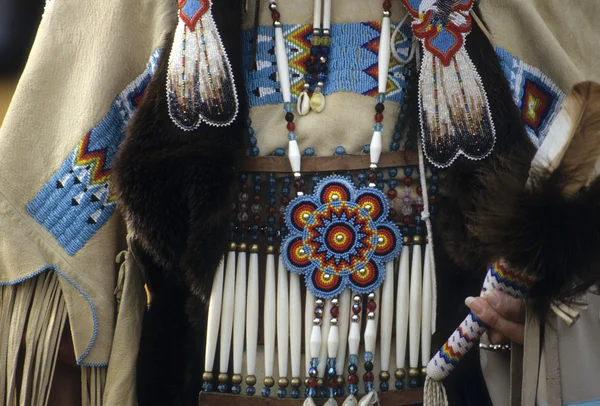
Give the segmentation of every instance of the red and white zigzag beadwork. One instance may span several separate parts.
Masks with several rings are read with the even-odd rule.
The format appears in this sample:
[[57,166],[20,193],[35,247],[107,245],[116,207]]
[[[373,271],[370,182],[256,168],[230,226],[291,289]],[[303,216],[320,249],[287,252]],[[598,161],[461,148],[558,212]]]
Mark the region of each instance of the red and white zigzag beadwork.
[[179,21],[175,34],[169,61],[169,69],[167,79],[167,92],[169,113],[174,123],[183,130],[190,131],[196,129],[202,123],[214,126],[226,126],[232,123],[237,115],[239,107],[231,66],[212,15],[210,0],[179,0]]
[[425,155],[434,166],[443,167],[451,165],[458,156],[463,155],[470,159],[477,160],[482,159],[491,153],[495,143],[495,129],[490,112],[486,93],[475,67],[468,55],[464,45],[465,38],[471,30],[472,20],[469,14],[473,5],[473,0],[403,0],[404,4],[413,18],[412,26],[414,35],[421,40],[424,51],[421,64],[419,94],[421,129]]

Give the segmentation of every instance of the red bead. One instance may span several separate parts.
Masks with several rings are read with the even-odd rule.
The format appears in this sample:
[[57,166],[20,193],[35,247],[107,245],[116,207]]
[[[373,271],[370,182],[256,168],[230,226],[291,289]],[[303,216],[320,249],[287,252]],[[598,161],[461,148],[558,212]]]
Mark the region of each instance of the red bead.
[[275,216],[276,214],[276,208],[274,206],[270,206],[268,209],[268,215],[271,216]]
[[255,217],[253,218],[255,223],[258,224],[260,223],[260,215],[257,214],[253,216]]
[[397,197],[397,191],[394,189],[389,189],[387,193],[388,198],[391,200]]
[[354,304],[352,308],[353,313],[356,314],[360,314],[362,309],[361,310],[361,306],[358,304]]
[[285,206],[289,204],[290,200],[289,197],[285,196],[282,196],[281,199],[281,204]]
[[420,197],[422,194],[422,189],[420,185],[419,185],[416,190],[417,193]]
[[348,377],[348,383],[351,384],[357,384],[358,382],[358,376],[355,374],[350,374]]
[[372,382],[374,380],[374,376],[372,372],[366,372],[363,376],[363,380],[366,382]]
[[372,312],[374,312],[375,311],[377,307],[376,302],[372,301],[369,301],[367,305],[367,309]]
[[409,226],[411,223],[411,217],[409,216],[405,216],[403,220],[403,222],[405,226]]
[[335,306],[332,306],[330,312],[331,316],[335,318],[337,318],[339,314],[339,308]]
[[280,13],[276,10],[272,10],[271,15],[272,20],[275,21],[279,21],[280,19]]
[[381,123],[383,121],[383,117],[384,118],[382,113],[376,113],[375,116],[375,121],[379,123]]
[[389,0],[385,0],[383,3],[383,9],[387,11],[389,11],[392,7],[391,1]]
[[405,177],[404,180],[404,185],[409,187],[410,186],[412,185],[412,181],[413,182],[411,177]]
[[308,386],[312,388],[316,387],[317,385],[317,378],[313,377],[310,377],[308,380]]
[[436,201],[436,196],[434,194],[430,194],[432,195],[429,195],[429,199],[430,203],[434,204]]
[[377,180],[377,176],[376,172],[372,171],[371,171],[368,176],[369,181],[373,183],[375,183]]
[[424,207],[423,205],[417,205],[416,208],[417,214],[420,215],[421,215],[422,211],[423,211]]
[[328,382],[329,387],[331,388],[335,388],[337,384],[335,378],[330,378]]
[[258,204],[259,202],[260,204],[260,195],[254,195],[254,202]]
[[289,122],[287,125],[287,130],[290,131],[295,131],[296,127],[294,123],[295,122]]
[[244,192],[248,190],[248,186],[249,187],[247,183],[241,183],[240,186],[241,191],[245,191]]

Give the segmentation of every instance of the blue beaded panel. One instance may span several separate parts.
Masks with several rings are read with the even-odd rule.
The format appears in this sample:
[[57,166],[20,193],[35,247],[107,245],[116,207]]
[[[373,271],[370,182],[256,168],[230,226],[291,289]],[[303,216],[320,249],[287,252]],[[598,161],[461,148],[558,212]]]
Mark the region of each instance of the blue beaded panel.
[[108,220],[114,212],[116,201],[111,189],[110,172],[113,159],[125,135],[126,125],[136,110],[156,68],[161,50],[157,50],[152,55],[145,71],[126,87],[124,91],[117,96],[104,119],[87,133],[67,159],[36,196],[27,206],[28,213],[53,235],[69,255],[73,255],[83,247],[86,243]]
[[541,145],[555,116],[560,110],[563,101],[566,95],[562,90],[537,68],[533,67],[518,59],[502,48],[495,48],[505,74],[509,82],[513,95],[514,102],[521,113],[526,129],[532,140],[536,145]]
[[[327,76],[323,93],[326,95],[343,91],[376,97],[378,92],[377,67],[380,32],[380,23],[375,22],[334,24],[331,28],[331,45]],[[274,27],[260,25],[257,44],[256,61],[257,69],[250,71],[252,51],[252,30],[248,30],[243,33],[243,61],[246,74],[246,87],[250,107],[283,103],[279,90],[279,86],[274,48]],[[312,25],[282,25],[288,54],[293,100],[301,93],[306,71],[305,63],[310,53],[310,37],[312,33]],[[392,58],[388,81],[388,99],[403,104],[406,85],[404,67]],[[409,48],[412,33],[409,25],[405,25],[398,36],[395,46],[402,55]]]

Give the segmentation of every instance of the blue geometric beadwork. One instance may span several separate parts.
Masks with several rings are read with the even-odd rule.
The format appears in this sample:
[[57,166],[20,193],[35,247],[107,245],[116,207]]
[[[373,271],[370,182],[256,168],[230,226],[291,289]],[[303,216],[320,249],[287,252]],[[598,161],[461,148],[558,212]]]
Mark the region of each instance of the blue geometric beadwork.
[[505,75],[509,82],[515,103],[521,114],[528,133],[532,141],[539,146],[543,141],[555,116],[559,112],[566,94],[537,68],[533,67],[518,59],[502,48],[497,47],[496,51]]
[[[380,22],[333,24],[331,28],[332,41],[329,60],[327,67],[328,73],[323,93],[327,95],[337,92],[350,92],[375,97],[378,93],[378,81],[377,70],[380,29]],[[256,50],[256,70],[250,70],[250,63],[252,59],[252,48],[253,35],[252,30],[246,30],[243,34],[243,59],[249,107],[280,104],[281,100],[274,47],[274,28],[270,26],[259,26]],[[282,25],[288,54],[292,93],[294,102],[301,92],[306,72],[306,61],[310,55],[312,25]],[[406,67],[391,59],[386,99],[402,104],[404,100],[404,90],[407,84],[404,71]],[[412,38],[411,27],[407,25],[402,31],[395,45],[400,52],[409,45]]]
[[115,211],[116,198],[111,189],[110,173],[113,159],[125,135],[126,125],[135,112],[139,104],[156,68],[160,54],[160,49],[153,53],[145,71],[126,87],[124,91],[116,97],[107,114],[99,124],[88,132],[60,168],[43,187],[33,200],[26,207],[32,217],[54,236],[69,255],[73,255],[83,247],[86,243],[108,220]]

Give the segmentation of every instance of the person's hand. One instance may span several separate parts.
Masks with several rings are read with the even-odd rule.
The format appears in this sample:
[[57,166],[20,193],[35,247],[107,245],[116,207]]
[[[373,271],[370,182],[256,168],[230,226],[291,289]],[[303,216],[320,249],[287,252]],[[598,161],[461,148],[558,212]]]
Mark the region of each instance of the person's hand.
[[488,291],[481,297],[469,297],[465,300],[465,304],[470,308],[473,313],[490,327],[488,334],[489,339],[492,344],[503,344],[507,339],[523,345],[524,338],[525,306],[523,300],[511,296],[500,291]]

